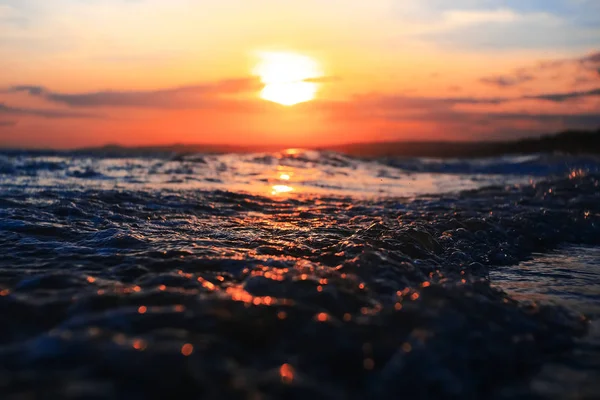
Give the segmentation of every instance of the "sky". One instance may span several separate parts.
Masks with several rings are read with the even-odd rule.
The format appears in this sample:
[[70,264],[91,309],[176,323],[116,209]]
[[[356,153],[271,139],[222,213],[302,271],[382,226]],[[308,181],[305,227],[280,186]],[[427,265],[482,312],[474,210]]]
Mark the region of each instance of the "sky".
[[[182,143],[300,147],[359,142],[417,140],[508,140],[572,129],[595,129],[600,127],[600,0],[203,0],[0,0],[0,147],[70,148],[118,144],[130,146]],[[274,79],[301,66],[302,62],[290,61],[281,72],[261,77],[265,58],[285,54],[314,63],[309,75],[297,77],[298,82],[267,86]],[[302,89],[312,100],[286,106],[264,98],[288,97]]]

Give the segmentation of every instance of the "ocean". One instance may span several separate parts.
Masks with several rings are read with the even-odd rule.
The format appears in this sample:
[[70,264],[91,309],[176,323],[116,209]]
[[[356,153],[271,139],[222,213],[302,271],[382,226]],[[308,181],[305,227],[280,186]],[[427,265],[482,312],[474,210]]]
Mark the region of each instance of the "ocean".
[[198,398],[206,399],[422,399],[592,399],[600,393],[600,187],[600,158],[562,155],[507,156],[481,159],[359,158],[336,153],[291,149],[281,152],[257,154],[188,154],[122,155],[16,151],[0,153],[0,388],[3,399],[55,398],[94,399]]

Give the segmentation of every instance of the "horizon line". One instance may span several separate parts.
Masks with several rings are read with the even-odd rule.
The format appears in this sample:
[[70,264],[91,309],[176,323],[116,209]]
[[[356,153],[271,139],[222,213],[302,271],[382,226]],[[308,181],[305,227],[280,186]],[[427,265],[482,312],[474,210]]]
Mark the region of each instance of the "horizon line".
[[15,147],[5,147],[0,144],[0,151],[45,151],[68,152],[97,151],[104,149],[143,150],[156,150],[182,147],[199,148],[213,148],[215,152],[219,149],[254,149],[252,150],[268,149],[271,151],[295,149],[304,150],[326,150],[335,148],[365,145],[370,146],[377,145],[400,144],[437,144],[482,145],[507,144],[552,137],[566,133],[600,133],[600,128],[588,130],[582,129],[568,129],[553,133],[547,133],[528,136],[517,139],[500,140],[496,139],[492,140],[395,140],[345,142],[314,146],[308,145],[303,146],[288,144],[235,144],[213,143],[196,143],[192,142],[186,143],[179,142],[160,144],[141,144],[131,145],[116,143],[108,143],[91,146],[68,148],[42,147],[29,147],[25,146]]

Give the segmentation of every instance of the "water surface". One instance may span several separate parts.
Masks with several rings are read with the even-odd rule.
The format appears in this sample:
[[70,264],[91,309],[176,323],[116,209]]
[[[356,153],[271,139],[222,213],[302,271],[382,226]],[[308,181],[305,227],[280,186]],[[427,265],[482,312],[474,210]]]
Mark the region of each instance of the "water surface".
[[[296,151],[271,154],[128,157],[121,158],[64,154],[5,153],[0,159],[0,324],[0,389],[5,398],[147,398],[268,399],[313,397],[318,399],[491,398],[550,396],[543,383],[552,380],[570,397],[579,394],[565,377],[574,367],[567,361],[580,349],[586,361],[592,350],[580,347],[597,312],[586,306],[595,302],[599,280],[593,263],[579,261],[595,252],[600,242],[600,197],[597,159],[556,156],[511,157],[479,160],[385,159],[356,159],[338,154]],[[581,369],[592,374],[596,366],[583,363]],[[551,253],[557,249],[571,249],[566,253]]]

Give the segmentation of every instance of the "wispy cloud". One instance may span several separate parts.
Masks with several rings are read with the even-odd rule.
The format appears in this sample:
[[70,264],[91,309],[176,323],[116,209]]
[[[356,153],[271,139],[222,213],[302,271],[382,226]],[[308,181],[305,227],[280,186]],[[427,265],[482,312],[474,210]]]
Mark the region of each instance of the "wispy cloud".
[[[230,109],[248,109],[251,105],[247,102],[232,100],[229,95],[251,92],[257,92],[265,86],[256,77],[232,79],[200,85],[190,85],[161,89],[142,91],[105,90],[96,92],[78,93],[61,93],[52,91],[44,87],[35,85],[16,85],[4,90],[3,93],[26,93],[31,96],[41,98],[49,102],[67,106],[73,108],[146,108],[161,109],[196,109],[209,108]],[[339,81],[339,77],[326,76],[305,80],[316,83],[329,83]]]
[[542,10],[531,11],[527,12],[517,10],[512,8],[488,6],[483,8],[461,6],[457,1],[433,7],[419,7],[421,16],[413,15],[415,10],[409,10],[405,15],[412,17],[404,23],[410,32],[416,34],[449,33],[471,28],[486,29],[493,25],[503,27],[519,24],[537,25],[535,24],[554,25],[559,24],[563,21],[557,16]]
[[589,55],[585,57],[580,60],[581,63],[586,69],[594,71],[597,75],[595,76],[600,79],[600,52],[596,52]]
[[[260,87],[254,80],[229,80],[214,85],[198,86],[186,86],[150,91],[108,91],[72,94],[63,94],[50,91],[41,86],[29,85],[13,86],[6,91],[11,92],[23,92],[35,97],[40,97],[50,102],[65,105],[72,108],[102,108],[106,107],[119,108],[133,107],[139,108],[176,109],[188,109],[222,107],[227,104],[237,104],[241,110],[245,103],[248,110],[256,109],[245,102],[233,102],[221,101],[211,93],[234,93]],[[366,101],[375,109],[393,106],[408,109],[426,109],[462,105],[495,105],[524,100],[539,100],[560,103],[573,99],[579,98],[600,96],[600,87],[589,90],[565,92],[547,93],[509,97],[476,97],[472,96],[450,97],[433,97],[362,95],[356,96],[352,101],[362,102]],[[61,116],[75,117],[79,116],[90,117],[92,114],[83,114],[61,111],[39,110],[29,110],[28,112],[48,117]]]
[[12,107],[0,102],[0,114],[16,116],[32,116],[53,119],[78,118],[95,119],[104,118],[102,115],[89,113],[83,113],[58,110],[54,110]]
[[507,87],[519,85],[523,83],[529,82],[534,80],[535,78],[532,74],[521,73],[513,76],[499,76],[485,77],[480,80],[481,82],[498,87]]
[[4,121],[0,120],[0,128],[11,127],[16,125],[17,123],[17,121]]
[[[577,98],[594,97],[600,96],[600,87],[593,90],[552,93],[544,93],[536,95],[528,95],[512,97],[471,97],[467,96],[459,97],[421,97],[399,96],[370,96],[371,101],[373,106],[395,107],[407,109],[420,109],[443,108],[461,105],[497,105],[525,100],[539,100],[560,103]],[[358,102],[362,99],[369,99],[369,97],[357,97]]]
[[109,90],[85,93],[64,93],[54,92],[40,86],[30,85],[23,85],[13,86],[5,91],[10,92],[24,92],[36,97],[40,97],[50,102],[66,105],[75,108],[85,108],[106,107],[123,108],[127,107],[142,108],[175,109],[200,108],[212,107],[218,104],[216,98],[220,95],[224,95],[258,90],[262,87],[260,81],[252,78],[226,80],[211,84],[183,86],[179,87],[146,91],[117,91]]
[[588,32],[547,8],[542,7],[526,10],[506,7],[506,2],[490,1],[483,5],[472,1],[462,5],[451,2],[455,9],[443,9],[449,5],[444,4],[441,11],[423,21],[414,22],[406,21],[404,25],[411,36],[445,49],[451,48],[474,49],[486,51],[493,51],[515,49],[534,49],[591,45],[585,41],[598,40],[598,32]]
[[580,61],[583,63],[592,63],[596,66],[600,65],[600,51],[598,51],[590,54],[581,58]]
[[510,73],[482,78],[480,82],[501,88],[518,86],[532,81],[550,77],[552,81],[556,84],[559,79],[577,84],[581,84],[598,82],[600,78],[600,52],[595,52],[582,57],[543,61],[535,65],[518,69]]
[[573,99],[585,97],[600,97],[600,87],[595,89],[586,91],[577,91],[565,93],[557,93],[547,94],[532,96],[524,96],[523,99],[536,99],[549,101],[558,103],[567,101]]
[[526,13],[520,13],[515,10],[504,8],[489,10],[450,10],[443,13],[444,30],[449,30],[458,28],[488,24],[507,24],[525,21],[527,22],[542,21],[549,23],[560,23],[560,18],[544,12]]

